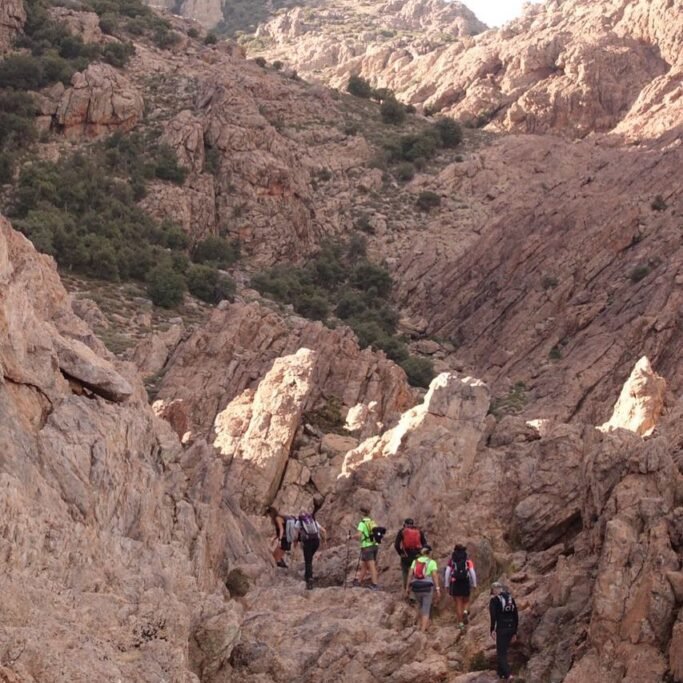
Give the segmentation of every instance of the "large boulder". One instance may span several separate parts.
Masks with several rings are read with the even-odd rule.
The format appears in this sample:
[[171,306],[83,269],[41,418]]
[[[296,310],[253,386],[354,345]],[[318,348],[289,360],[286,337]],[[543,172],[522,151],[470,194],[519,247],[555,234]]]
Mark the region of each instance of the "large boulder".
[[217,416],[215,425],[216,437],[214,445],[225,458],[231,461],[230,478],[237,485],[242,509],[262,513],[273,502],[281,484],[296,432],[299,426],[307,397],[311,390],[316,354],[308,349],[300,349],[296,354],[277,359],[272,368],[260,383],[256,391],[247,390]]

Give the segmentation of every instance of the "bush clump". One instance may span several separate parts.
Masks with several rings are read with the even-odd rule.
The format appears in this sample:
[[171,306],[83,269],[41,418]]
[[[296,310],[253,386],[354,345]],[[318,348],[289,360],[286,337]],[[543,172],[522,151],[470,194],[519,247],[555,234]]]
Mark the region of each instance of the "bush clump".
[[[146,281],[150,294],[157,305],[172,306],[180,302],[188,280],[192,279],[192,290],[203,292],[201,298],[213,302],[232,296],[235,284],[215,269],[235,261],[239,253],[236,245],[219,237],[209,238],[195,246],[196,256],[211,273],[193,270],[188,253],[189,239],[182,229],[170,221],[155,221],[136,204],[144,193],[147,180],[156,177],[160,159],[169,162],[169,150],[156,150],[150,139],[138,134],[117,133],[101,143],[96,143],[83,151],[55,162],[35,161],[25,166],[20,175],[11,200],[10,213],[17,227],[29,237],[40,251],[53,255],[61,267],[101,279]],[[31,106],[28,101],[19,100],[17,106]]]
[[214,267],[203,265],[191,265],[186,273],[187,286],[191,294],[208,303],[214,304],[219,302],[224,299],[232,299],[236,290],[234,281],[226,275],[221,273]]
[[442,146],[446,148],[455,148],[463,141],[463,134],[461,126],[454,120],[446,117],[439,117],[435,123],[434,128],[440,138]]
[[174,308],[182,302],[186,286],[183,276],[167,264],[160,264],[151,270],[148,275],[147,282],[147,292],[154,304],[166,308]]
[[252,279],[252,286],[263,294],[283,303],[292,305],[296,312],[311,319],[327,321],[332,314],[354,329],[362,349],[369,346],[382,351],[405,369],[411,383],[420,386],[427,386],[434,374],[430,362],[410,356],[404,340],[395,335],[399,316],[390,302],[392,279],[386,268],[367,260],[365,238],[358,235],[345,244],[328,243],[303,267],[297,268],[278,266],[255,275]]
[[382,121],[387,124],[396,125],[400,125],[405,121],[406,113],[404,105],[394,98],[392,97],[384,100],[381,105],[380,110]]
[[441,199],[439,195],[431,191],[422,191],[419,195],[416,201],[416,205],[421,211],[428,212],[440,205]]
[[216,268],[227,268],[239,259],[239,244],[233,241],[229,241],[222,237],[216,236],[210,236],[196,244],[192,252],[193,261],[197,263],[210,265]]
[[158,179],[170,181],[180,185],[184,182],[189,171],[180,165],[176,155],[172,148],[163,144],[158,147],[156,162],[155,175]]
[[354,96],[365,99],[370,99],[374,92],[372,87],[368,81],[360,76],[356,75],[351,75],[347,85],[347,92]]

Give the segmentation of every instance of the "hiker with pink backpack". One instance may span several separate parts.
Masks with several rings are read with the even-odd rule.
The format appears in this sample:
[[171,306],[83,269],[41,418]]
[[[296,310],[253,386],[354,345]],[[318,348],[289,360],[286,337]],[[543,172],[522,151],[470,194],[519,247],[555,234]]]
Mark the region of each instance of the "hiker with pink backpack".
[[456,544],[446,569],[444,581],[449,593],[453,599],[459,628],[463,631],[470,617],[467,608],[469,602],[471,589],[477,587],[477,578],[473,562],[468,557],[466,547],[460,544]]

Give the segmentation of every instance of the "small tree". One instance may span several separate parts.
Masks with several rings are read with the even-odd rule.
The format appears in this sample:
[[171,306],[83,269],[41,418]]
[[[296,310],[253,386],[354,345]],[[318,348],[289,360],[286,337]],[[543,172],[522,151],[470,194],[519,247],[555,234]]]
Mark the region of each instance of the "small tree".
[[239,257],[239,251],[235,243],[229,241],[221,237],[214,236],[210,236],[196,244],[192,253],[192,258],[196,263],[212,265],[223,268],[227,267],[234,263]]
[[356,75],[351,75],[347,85],[347,91],[352,95],[365,99],[369,99],[373,95],[373,90],[368,81],[360,76]]
[[182,302],[183,296],[185,289],[185,281],[182,275],[177,272],[168,264],[160,264],[150,271],[147,277],[147,291],[152,301],[155,305],[167,308],[171,308],[175,307]]
[[441,140],[443,147],[450,148],[455,147],[461,143],[463,138],[462,128],[457,122],[452,119],[444,117],[439,117],[434,126]]
[[434,370],[432,361],[421,357],[411,356],[399,363],[406,373],[408,380],[411,385],[425,388],[429,387],[431,382],[434,377]]
[[399,125],[403,123],[406,117],[406,114],[404,105],[394,98],[388,98],[383,101],[380,110],[381,116],[384,123],[395,125]]
[[431,191],[422,191],[419,195],[416,201],[416,204],[419,209],[428,213],[432,208],[435,208],[440,205],[441,199],[439,195]]
[[157,154],[156,166],[154,172],[157,178],[173,182],[177,184],[182,184],[187,176],[187,171],[184,167],[180,166],[175,152],[170,146],[163,144],[159,146]]

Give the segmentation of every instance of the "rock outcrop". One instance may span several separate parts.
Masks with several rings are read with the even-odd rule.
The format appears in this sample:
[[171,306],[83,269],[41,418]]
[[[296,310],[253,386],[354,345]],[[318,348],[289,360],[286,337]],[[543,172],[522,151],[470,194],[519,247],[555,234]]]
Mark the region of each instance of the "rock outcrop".
[[222,456],[230,462],[230,478],[236,485],[236,493],[244,510],[263,514],[273,502],[282,482],[295,435],[301,421],[306,400],[312,389],[311,382],[316,361],[316,354],[308,349],[300,349],[296,354],[279,358],[254,391],[248,389],[239,396],[218,415],[214,426],[216,437],[214,444]]
[[646,356],[639,360],[624,387],[614,408],[612,416],[608,422],[602,425],[601,429],[605,430],[621,428],[630,430],[641,436],[647,436],[653,432],[660,418],[664,405],[666,384],[665,380],[654,372]]
[[0,7],[0,54],[6,51],[10,48],[14,38],[22,28],[26,19],[25,9],[22,0],[5,0]]
[[129,366],[115,362],[81,319],[75,316],[50,258],[38,255],[29,242],[0,218],[0,448],[2,452],[1,484],[2,610],[0,648],[5,652],[3,678],[22,681],[73,680],[160,680],[197,681],[200,673],[224,668],[238,636],[242,609],[230,600],[223,583],[230,570],[244,564],[248,573],[264,569],[266,552],[237,507],[212,488],[207,472],[221,464],[201,443],[183,454],[176,436],[150,410],[138,380]]
[[93,64],[81,73],[75,74],[70,87],[64,92],[55,114],[55,121],[67,138],[94,137],[112,133],[117,130],[128,131],[135,127],[142,116],[144,108],[143,98],[138,91],[125,76],[111,66],[103,64]]
[[[330,329],[321,324],[294,317],[285,317],[259,303],[226,303],[216,309],[207,323],[180,345],[170,359],[157,396],[164,400],[183,399],[189,407],[194,430],[207,435],[218,414],[245,389],[254,389],[270,369],[277,358],[295,353],[302,348],[312,349],[316,355],[311,388],[304,402],[304,409],[308,411],[337,398],[345,411],[359,404],[376,403],[377,420],[386,426],[415,401],[402,370],[382,355],[368,349],[360,350],[353,334],[348,328]],[[344,415],[340,413],[338,419],[343,421]]]

